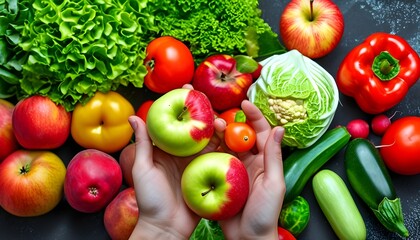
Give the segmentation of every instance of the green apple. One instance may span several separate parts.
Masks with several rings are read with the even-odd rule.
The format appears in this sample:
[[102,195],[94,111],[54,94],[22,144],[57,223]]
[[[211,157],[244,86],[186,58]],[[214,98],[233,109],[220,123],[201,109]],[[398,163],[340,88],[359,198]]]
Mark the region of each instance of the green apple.
[[230,154],[222,152],[213,152],[202,154],[191,161],[183,172],[181,180],[181,188],[184,200],[188,207],[194,212],[201,217],[210,220],[224,220],[232,217],[242,210],[247,200],[249,192],[249,180],[246,168],[242,162],[237,158]]
[[197,153],[203,149],[208,143],[213,135],[214,129],[213,123],[214,119],[213,109],[209,100],[202,92],[196,90],[180,88],[170,91],[153,102],[148,112],[146,122],[148,132],[151,139],[156,146],[166,152],[176,156],[189,156]]

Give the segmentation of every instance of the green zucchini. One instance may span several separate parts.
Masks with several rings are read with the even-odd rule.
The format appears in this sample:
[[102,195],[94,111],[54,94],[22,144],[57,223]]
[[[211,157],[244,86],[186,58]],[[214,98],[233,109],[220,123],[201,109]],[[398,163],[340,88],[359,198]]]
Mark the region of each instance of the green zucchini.
[[360,138],[356,138],[349,143],[345,151],[345,170],[351,186],[359,197],[372,209],[375,215],[384,227],[386,227],[389,231],[396,232],[404,237],[408,237],[409,233],[404,223],[401,204],[400,200],[397,196],[389,173],[378,151],[372,143],[368,140]]
[[300,195],[308,180],[329,160],[345,146],[350,141],[350,135],[345,127],[342,126],[328,130],[312,145],[310,147],[293,151],[284,161],[283,165],[286,188],[284,203],[288,203]]
[[316,173],[312,181],[313,191],[317,201],[322,211],[336,234],[340,240],[362,240],[366,239],[366,226],[362,217],[346,185],[340,176],[327,168]]

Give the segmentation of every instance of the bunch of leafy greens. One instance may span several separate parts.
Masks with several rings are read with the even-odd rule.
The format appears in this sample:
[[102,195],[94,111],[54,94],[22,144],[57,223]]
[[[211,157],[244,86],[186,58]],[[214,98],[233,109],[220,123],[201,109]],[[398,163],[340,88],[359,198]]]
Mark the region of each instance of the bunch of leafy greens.
[[285,128],[285,134],[282,143],[290,147],[305,148],[311,146],[328,128],[335,114],[336,109],[338,105],[339,93],[334,79],[327,71],[314,61],[304,56],[296,50],[292,50],[280,55],[274,55],[261,62],[263,68],[260,77],[252,84],[247,93],[248,97],[262,112],[272,126],[280,125]]
[[[10,21],[4,27],[8,30],[0,37],[7,40],[11,48],[22,55],[20,68],[13,69],[15,78],[9,75],[8,84],[16,86],[18,98],[36,94],[48,95],[54,102],[64,105],[67,110],[72,110],[77,102],[85,102],[97,91],[105,92],[111,90],[115,90],[121,85],[132,84],[136,87],[142,87],[143,79],[147,71],[143,63],[145,56],[145,47],[157,30],[153,23],[153,16],[143,9],[147,6],[147,0],[78,0],[72,1],[50,0],[7,0],[9,11],[4,17],[11,19],[15,14],[17,19],[24,21],[18,23]],[[10,43],[11,35],[18,33],[18,40]],[[22,19],[25,14],[31,16],[26,20]],[[13,55],[12,51],[6,51],[9,55]],[[11,65],[6,62],[3,66]]]
[[72,1],[52,0],[0,0],[0,98],[15,96],[19,99],[35,94],[47,95],[55,102],[63,105],[70,112],[78,102],[84,103],[92,97],[96,91],[106,92],[110,90],[117,90],[120,85],[126,86],[130,84],[136,87],[142,87],[144,78],[147,72],[143,64],[146,46],[152,39],[164,35],[169,35],[177,38],[188,44],[196,61],[200,62],[206,56],[214,53],[247,54],[253,57],[262,57],[277,53],[285,52],[284,47],[279,43],[277,35],[261,17],[257,0],[220,0],[216,1],[198,0],[182,0],[178,1],[168,0],[157,1],[141,0],[76,0]]
[[271,28],[261,17],[261,11],[258,7],[258,0],[218,0],[214,1],[202,0],[163,0],[159,1],[151,1],[149,4],[155,17],[155,22],[159,29],[162,35],[169,35],[177,38],[189,44],[190,49],[198,63],[208,55],[219,53],[224,53],[234,55],[240,53],[255,57],[263,58],[278,53],[284,53],[286,50],[279,42],[277,34],[273,32]]

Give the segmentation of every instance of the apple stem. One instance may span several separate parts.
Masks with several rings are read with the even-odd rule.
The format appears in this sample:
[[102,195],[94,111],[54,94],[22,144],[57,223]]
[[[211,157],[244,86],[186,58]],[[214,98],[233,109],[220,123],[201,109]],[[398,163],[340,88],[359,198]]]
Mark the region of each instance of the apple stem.
[[29,172],[29,164],[26,165],[21,167],[20,172],[20,174],[25,174]]
[[314,20],[313,13],[313,4],[314,0],[310,0],[310,19],[308,20],[313,21]]
[[183,120],[183,115],[187,112],[187,108],[188,107],[184,106],[181,113],[179,114],[177,118],[179,121]]
[[201,194],[203,197],[209,193],[211,191],[215,189],[214,185],[213,185],[210,187],[211,188],[206,191],[201,193]]

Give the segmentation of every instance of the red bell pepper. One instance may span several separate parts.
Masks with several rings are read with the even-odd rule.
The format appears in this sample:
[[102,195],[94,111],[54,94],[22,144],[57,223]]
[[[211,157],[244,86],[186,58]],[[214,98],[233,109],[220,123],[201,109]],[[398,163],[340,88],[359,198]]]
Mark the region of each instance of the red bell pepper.
[[343,60],[339,68],[336,81],[339,89],[343,94],[354,98],[362,111],[371,114],[377,114],[388,110],[398,104],[405,96],[409,90],[416,82],[420,76],[420,59],[418,54],[409,44],[406,40],[401,37],[391,34],[378,32],[371,35],[362,43],[351,50]]

